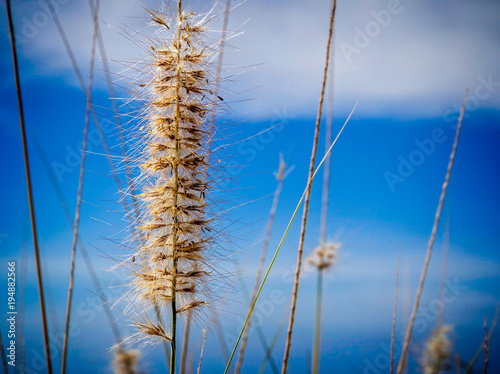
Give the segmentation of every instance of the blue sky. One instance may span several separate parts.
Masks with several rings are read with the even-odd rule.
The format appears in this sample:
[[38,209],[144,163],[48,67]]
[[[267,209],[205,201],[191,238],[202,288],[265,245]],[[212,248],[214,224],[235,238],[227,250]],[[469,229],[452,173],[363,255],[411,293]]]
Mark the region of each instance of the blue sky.
[[[451,148],[458,111],[466,85],[470,87],[467,112],[423,298],[420,330],[415,335],[416,350],[410,354],[414,368],[422,342],[429,336],[436,321],[432,308],[438,295],[444,226],[449,226],[450,242],[448,272],[450,301],[447,305],[445,322],[456,326],[452,336],[456,350],[465,362],[473,356],[483,337],[483,315],[491,322],[500,294],[499,216],[500,112],[499,26],[500,6],[497,1],[360,1],[338,2],[335,42],[335,105],[333,131],[337,133],[356,101],[359,107],[332,152],[328,238],[343,243],[337,265],[326,275],[322,365],[323,372],[387,372],[385,345],[389,342],[398,246],[402,251],[398,332],[405,329],[409,302],[413,301]],[[325,52],[329,1],[247,1],[232,11],[229,26],[232,37],[227,49],[225,75],[238,74],[227,84],[226,101],[231,103],[231,125],[224,130],[236,140],[223,161],[237,163],[230,206],[249,203],[232,211],[229,233],[234,239],[225,246],[235,254],[223,267],[234,275],[234,292],[222,295],[227,300],[218,310],[228,346],[232,346],[246,310],[241,281],[252,287],[275,181],[280,151],[292,170],[284,183],[269,251],[274,251],[305,186]],[[72,213],[76,202],[79,154],[85,113],[85,101],[60,39],[41,2],[19,0],[13,4],[18,39],[22,40],[19,56],[38,223],[53,344],[62,330],[67,288],[72,235],[41,159],[37,143],[54,172]],[[44,372],[39,354],[42,340],[33,252],[27,217],[27,201],[12,66],[3,4],[0,13],[0,47],[3,57],[0,61],[0,146],[1,190],[0,242],[2,263],[14,258],[19,264],[18,279],[25,289],[23,297],[27,366],[35,372]],[[87,160],[83,197],[81,233],[111,299],[118,299],[128,274],[107,271],[124,252],[112,240],[124,237],[122,210],[101,144],[91,123],[91,146]],[[74,306],[75,337],[71,341],[69,365],[72,373],[110,373],[112,336],[82,260],[78,257]],[[131,96],[120,77],[125,65],[142,57],[125,35],[125,24],[137,30],[147,26],[143,10],[134,2],[110,0],[102,4],[100,24],[119,99]],[[292,285],[288,280],[294,268],[300,226],[298,220],[292,227],[257,307],[266,339],[270,341],[288,303]],[[58,13],[85,77],[88,73],[92,29],[90,12],[84,0],[59,1]],[[315,276],[307,272],[300,288],[290,373],[305,373],[311,345]],[[117,141],[102,63],[98,55],[93,100],[111,146],[116,149]],[[305,250],[307,256],[318,243],[322,173],[314,184]],[[205,372],[221,372],[224,364],[213,328],[207,333]],[[165,372],[161,347],[142,349],[141,369],[149,373]],[[244,373],[256,373],[264,355],[256,333],[251,333]],[[193,359],[197,363],[203,322],[192,333]],[[491,344],[491,372],[500,371],[500,364],[495,359],[499,341],[494,333]],[[285,340],[282,332],[273,358],[280,364]],[[124,317],[117,321],[124,335],[134,332]],[[190,10],[208,9],[206,2],[187,2]],[[221,22],[216,21],[212,35],[216,38]],[[324,154],[322,130],[319,153]],[[130,106],[120,107],[125,114]]]

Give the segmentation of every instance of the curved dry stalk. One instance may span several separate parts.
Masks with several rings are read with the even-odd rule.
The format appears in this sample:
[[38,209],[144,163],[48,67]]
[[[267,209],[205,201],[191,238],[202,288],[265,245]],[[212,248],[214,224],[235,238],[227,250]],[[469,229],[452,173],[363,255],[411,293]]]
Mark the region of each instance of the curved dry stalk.
[[[274,195],[266,230],[266,234],[263,245],[260,259],[253,289],[250,301],[251,304],[255,298],[260,283],[264,265],[271,234],[275,216],[282,188],[286,165],[280,153],[280,164],[276,176],[278,183]],[[243,364],[244,354],[246,348],[252,320],[250,312],[250,317],[243,336],[235,369],[235,374],[239,374],[242,364]]]
[[[325,142],[325,149],[327,149],[331,143],[333,118],[334,98],[334,48],[330,50],[331,56],[328,69],[328,107],[326,123]],[[322,192],[322,197],[320,229],[320,244],[326,243],[327,220],[328,210],[329,193],[330,171],[330,163],[331,155],[329,155],[325,161],[324,170]],[[335,36],[333,33],[332,38],[332,44],[335,45]]]
[[395,339],[395,335],[397,315],[398,296],[399,286],[399,278],[400,264],[401,244],[400,244],[397,261],[396,278],[395,293],[393,313],[392,327],[391,336],[391,340],[390,363],[390,374],[394,374],[394,357]]
[[308,186],[305,197],[298,251],[297,260],[292,298],[291,312],[288,326],[282,370],[282,374],[286,373],[288,365],[294,321],[298,292],[302,262],[303,248],[304,244],[311,191],[317,149],[322,112],[330,55],[330,50],[335,16],[336,8],[336,1],[334,1],[330,19],[329,34],[327,43],[326,60],[324,70],[322,88],[319,102],[318,113],[315,126],[315,132],[314,136],[312,154],[310,162],[308,181]]
[[16,46],[16,42],[10,0],[6,0],[6,6],[9,29],[9,34],[10,38],[16,88],[21,133],[23,148],[23,154],[26,178],[30,215],[36,266],[37,272],[37,280],[40,303],[42,324],[44,340],[44,345],[48,374],[52,374],[52,368],[50,348],[45,301],[43,286],[42,271],[38,243],[38,237],[36,225],[35,212],[33,197],[31,176],[25,126],[24,119],[24,110],[23,106]]
[[[319,371],[320,334],[322,303],[322,293],[323,269],[319,267],[318,272],[315,324],[313,340],[312,374],[317,374]],[[330,164],[331,154],[325,159],[322,192],[321,219],[320,222],[320,247],[326,244],[326,238],[328,215],[329,187],[330,177]],[[325,143],[325,149],[331,144],[333,116],[334,94],[334,47],[331,51],[332,57],[329,62],[328,75],[328,108],[326,124]]]
[[80,217],[80,210],[82,195],[84,171],[86,156],[87,137],[91,104],[91,94],[92,90],[94,69],[96,44],[98,28],[98,15],[100,0],[96,0],[96,5],[94,10],[93,19],[94,24],[91,55],[89,77],[87,91],[87,98],[84,131],[82,149],[82,156],[80,166],[80,172],[77,197],[73,234],[73,238],[70,273],[70,279],[67,302],[65,325],[65,330],[63,346],[61,374],[66,374],[66,368],[69,333],[69,326],[70,322],[74,280],[75,261]]
[[428,245],[426,256],[413,308],[403,345],[400,361],[398,362],[397,374],[401,373],[404,367],[414,324],[418,310],[420,300],[424,285],[427,272],[429,266],[435,239],[442,209],[446,195],[446,191],[448,186],[455,157],[460,133],[465,110],[465,105],[468,93],[468,89],[467,87],[464,97],[461,108],[453,146],[448,165],[445,180],[442,186],[442,190],[435,216],[432,230]]

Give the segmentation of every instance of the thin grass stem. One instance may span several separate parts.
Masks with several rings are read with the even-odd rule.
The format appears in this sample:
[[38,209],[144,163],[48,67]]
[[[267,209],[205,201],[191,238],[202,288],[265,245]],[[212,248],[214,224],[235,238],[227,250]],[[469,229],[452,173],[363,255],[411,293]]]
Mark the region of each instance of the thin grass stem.
[[320,354],[319,355],[320,347],[320,337],[321,319],[322,299],[323,277],[324,269],[318,269],[316,300],[315,324],[314,331],[313,350],[312,365],[312,369],[311,373],[316,374],[319,372],[319,368]]
[[25,126],[23,105],[17,55],[15,34],[10,0],[6,0],[6,6],[9,30],[16,88],[20,125],[23,148],[23,154],[26,178],[30,215],[36,266],[37,272],[37,279],[40,302],[42,324],[44,340],[44,345],[48,374],[52,374],[52,367],[50,346],[46,310],[44,293],[42,271],[38,243],[38,239],[35,215],[35,210],[33,197],[31,175],[29,163],[29,156]]
[[399,281],[400,263],[401,249],[401,245],[400,243],[398,254],[397,262],[396,277],[395,292],[393,312],[392,328],[391,335],[391,340],[390,363],[390,374],[394,374],[394,359],[395,337],[396,328],[397,312],[398,301]]
[[288,361],[290,352],[294,322],[298,294],[298,290],[300,279],[300,275],[307,222],[309,208],[309,204],[312,186],[312,181],[316,157],[322,113],[323,104],[327,79],[330,56],[330,52],[333,29],[336,10],[336,1],[334,1],[332,8],[330,20],[329,31],[326,54],[326,60],[324,70],[322,86],[319,103],[314,135],[312,152],[309,169],[308,184],[304,201],[304,205],[302,219],[300,236],[298,249],[296,270],[292,295],[292,302],[285,346],[285,350],[283,359],[282,374],[287,373]]
[[73,294],[76,251],[78,240],[78,236],[80,217],[80,210],[82,198],[83,182],[85,168],[86,152],[88,129],[91,105],[91,95],[93,82],[96,44],[98,28],[98,16],[100,0],[96,0],[96,5],[94,10],[93,19],[94,26],[93,33],[91,55],[89,77],[87,91],[87,96],[85,122],[82,149],[82,156],[80,166],[80,173],[78,186],[77,201],[75,215],[73,234],[73,240],[71,256],[70,279],[67,301],[65,324],[65,330],[63,346],[61,373],[65,374],[66,370],[68,346],[69,334],[69,328],[71,316],[72,298]]
[[[286,165],[280,154],[280,163],[278,171],[276,175],[278,183],[274,195],[266,230],[266,234],[263,245],[255,281],[250,300],[251,303],[255,297],[259,287],[270,239],[275,216],[282,188]],[[251,315],[244,333],[239,352],[235,370],[235,374],[239,374],[241,367],[243,363],[244,355],[252,322]]]
[[398,364],[397,373],[398,374],[402,373],[405,363],[411,338],[413,327],[419,307],[420,300],[424,285],[428,268],[430,263],[433,247],[439,223],[440,217],[446,194],[456,153],[460,133],[465,110],[465,105],[468,93],[468,89],[467,87],[461,108],[453,146],[448,165],[444,183],[442,187],[442,190],[435,216],[432,230],[428,245],[426,256],[413,308],[410,318],[410,322],[408,326],[403,346],[400,360]]

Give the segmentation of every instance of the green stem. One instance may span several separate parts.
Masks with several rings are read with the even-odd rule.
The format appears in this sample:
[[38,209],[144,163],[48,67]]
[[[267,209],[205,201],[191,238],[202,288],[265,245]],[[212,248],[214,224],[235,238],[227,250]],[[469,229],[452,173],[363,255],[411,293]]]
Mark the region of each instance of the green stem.
[[[173,210],[172,241],[172,255],[173,259],[171,275],[172,276],[171,297],[172,326],[171,333],[171,349],[170,374],[175,374],[176,360],[176,341],[177,319],[176,294],[176,284],[178,257],[177,254],[177,239],[178,219],[177,215],[178,193],[179,186],[178,185],[178,165],[176,162],[173,172],[174,176]],[[182,14],[182,0],[178,0],[178,25],[176,45],[177,53],[176,89],[175,124],[175,159],[179,159],[180,147],[178,137],[180,121],[180,74],[181,68],[180,64],[181,46]]]
[[313,351],[312,374],[318,374],[319,370],[319,361],[320,339],[321,313],[322,305],[322,297],[323,275],[323,269],[319,269],[318,272],[317,286],[316,305],[315,323],[314,334]]

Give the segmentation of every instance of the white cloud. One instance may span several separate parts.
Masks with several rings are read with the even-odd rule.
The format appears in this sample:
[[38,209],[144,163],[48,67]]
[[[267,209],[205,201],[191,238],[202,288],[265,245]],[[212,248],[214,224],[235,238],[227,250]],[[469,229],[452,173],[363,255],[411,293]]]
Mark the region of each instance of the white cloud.
[[[366,114],[381,115],[417,115],[424,116],[441,115],[448,104],[459,102],[466,84],[473,89],[478,85],[478,77],[492,75],[495,82],[500,81],[498,38],[500,34],[498,3],[494,1],[421,1],[401,0],[388,21],[378,21],[374,13],[383,11],[387,20],[387,10],[391,1],[357,1],[339,2],[336,21],[335,82],[336,103],[342,111],[350,110],[355,101],[360,101],[359,111]],[[231,86],[232,90],[241,92],[258,87],[244,96],[254,99],[245,102],[244,109],[255,116],[271,114],[274,108],[291,107],[296,115],[313,115],[316,109],[320,89],[328,26],[330,1],[303,2],[298,0],[273,2],[262,0],[245,2],[230,15],[230,29],[242,29],[245,33],[231,40],[231,45],[242,50],[229,52],[226,59],[229,68],[260,65],[238,77],[241,83]],[[140,55],[135,46],[119,31],[125,24],[140,30],[145,24],[145,11],[132,1],[102,0],[101,19],[111,27],[101,24],[110,60],[136,60]],[[24,55],[32,61],[32,79],[39,75],[68,77],[68,82],[75,83],[70,64],[54,25],[48,24],[39,28],[35,36],[23,48]],[[86,70],[89,62],[90,44],[92,32],[90,12],[85,1],[74,0],[60,7],[59,14],[80,64]],[[25,4],[18,18],[18,33],[22,33],[24,25],[43,9],[38,3],[29,7]],[[481,107],[499,106],[500,94],[497,86],[495,93],[479,103]],[[346,43],[358,49],[360,54],[352,54],[352,63],[348,62],[341,48]],[[366,47],[355,43],[358,30],[370,33]]]

